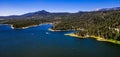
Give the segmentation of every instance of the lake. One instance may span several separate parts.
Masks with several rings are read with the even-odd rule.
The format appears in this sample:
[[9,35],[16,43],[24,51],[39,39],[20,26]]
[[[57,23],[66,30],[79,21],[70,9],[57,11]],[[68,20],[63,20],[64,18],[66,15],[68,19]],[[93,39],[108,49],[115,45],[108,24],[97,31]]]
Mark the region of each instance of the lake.
[[2,25],[1,23],[0,28],[0,57],[120,57],[120,45],[115,44],[106,42],[102,42],[96,41],[97,40],[91,38],[83,39],[67,36],[66,36],[63,34],[70,33],[73,31],[69,31],[53,32],[52,32],[47,29],[53,26],[50,24],[45,24],[35,27],[33,27],[25,29],[11,29],[10,25]]

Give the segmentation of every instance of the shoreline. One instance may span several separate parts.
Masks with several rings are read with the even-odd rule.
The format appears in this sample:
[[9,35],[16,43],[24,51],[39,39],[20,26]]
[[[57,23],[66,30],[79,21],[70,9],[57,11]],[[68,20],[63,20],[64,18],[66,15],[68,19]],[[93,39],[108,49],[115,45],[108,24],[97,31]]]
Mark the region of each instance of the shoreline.
[[35,27],[46,24],[54,24],[52,23],[44,23],[42,24],[36,25],[32,25],[24,27],[18,28],[13,27],[13,25],[12,24],[8,24],[10,25],[12,29],[25,29],[33,27]]
[[12,29],[26,29],[32,27],[41,26],[39,25],[33,25],[20,28],[16,28],[12,26],[14,25],[10,25]]
[[53,32],[57,31],[55,32],[60,31],[71,31],[69,30],[56,30],[49,28],[48,30]]
[[[111,39],[105,39],[101,37],[92,35],[90,37],[89,35],[83,36],[79,36],[73,33],[67,33],[69,34],[64,34],[64,35],[73,37],[82,38],[82,39],[87,38],[93,38],[97,40],[98,41],[103,41],[112,43],[117,44],[119,44],[120,46],[120,41],[115,40]],[[54,24],[52,23],[45,23],[37,25],[32,25],[20,28],[14,28],[12,24],[2,24],[5,25],[10,25],[12,29],[26,29],[31,27],[35,27],[46,24]],[[72,31],[70,30],[54,30],[50,28],[47,29],[50,31],[55,32],[59,31],[57,32],[64,31]],[[74,29],[74,31],[75,31],[75,30]]]
[[57,31],[55,32],[59,31],[57,32],[64,31],[78,31],[73,29],[74,30],[70,29],[72,30],[56,30],[49,28],[48,30],[53,32]]
[[116,44],[119,44],[120,46],[120,41],[115,40],[111,39],[105,39],[101,37],[92,35],[93,36],[87,36],[89,35],[82,37],[84,36],[79,36],[73,33],[67,33],[69,34],[64,34],[64,35],[73,37],[82,38],[82,39],[87,38],[93,38],[97,40],[98,41],[108,42]]

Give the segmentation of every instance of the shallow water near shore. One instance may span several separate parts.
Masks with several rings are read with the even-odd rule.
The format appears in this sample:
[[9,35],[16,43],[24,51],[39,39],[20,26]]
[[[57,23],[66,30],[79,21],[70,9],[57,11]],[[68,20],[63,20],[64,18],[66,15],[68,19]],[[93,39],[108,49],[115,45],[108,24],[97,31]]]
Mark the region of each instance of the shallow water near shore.
[[49,24],[44,24],[36,27],[32,27],[25,29],[11,29],[11,26],[9,25],[0,25],[0,57],[120,57],[120,45],[118,45],[106,42],[100,42],[90,38],[84,39],[74,38],[76,37],[65,36],[64,34],[73,32],[71,31],[52,32],[47,29],[49,28],[53,25]]

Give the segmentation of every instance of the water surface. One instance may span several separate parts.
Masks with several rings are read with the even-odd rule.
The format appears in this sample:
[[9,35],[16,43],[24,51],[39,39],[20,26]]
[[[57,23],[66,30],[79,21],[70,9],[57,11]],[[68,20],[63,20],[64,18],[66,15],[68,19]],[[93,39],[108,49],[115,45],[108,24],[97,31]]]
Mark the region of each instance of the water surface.
[[11,29],[9,25],[0,25],[0,57],[120,57],[120,45],[112,44],[113,43],[101,42],[97,41],[94,39],[89,38],[87,39],[81,39],[73,37],[68,36],[64,36],[64,34],[69,33],[72,31],[56,32],[52,32],[48,31],[48,27],[49,28],[53,25],[49,24],[45,24],[43,25],[20,30],[16,29]]

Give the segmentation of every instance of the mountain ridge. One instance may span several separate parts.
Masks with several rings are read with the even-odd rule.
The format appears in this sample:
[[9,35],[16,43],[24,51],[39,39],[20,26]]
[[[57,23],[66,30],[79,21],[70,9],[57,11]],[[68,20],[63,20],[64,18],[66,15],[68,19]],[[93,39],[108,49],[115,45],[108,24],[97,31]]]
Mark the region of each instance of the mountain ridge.
[[[0,16],[0,19],[29,19],[33,18],[36,19],[34,18],[39,19],[45,19],[43,18],[48,19],[51,17],[59,16],[63,16],[66,15],[64,16],[68,15],[73,14],[75,13],[64,12],[52,13],[45,10],[40,10],[42,11],[39,11],[28,13],[22,15],[18,15],[4,16]],[[120,10],[120,7],[115,7],[111,8],[104,8],[96,10],[94,11],[107,11],[116,10]],[[78,11],[77,13],[88,12],[86,11]],[[91,12],[93,11],[88,11]]]

